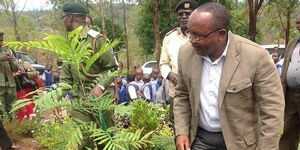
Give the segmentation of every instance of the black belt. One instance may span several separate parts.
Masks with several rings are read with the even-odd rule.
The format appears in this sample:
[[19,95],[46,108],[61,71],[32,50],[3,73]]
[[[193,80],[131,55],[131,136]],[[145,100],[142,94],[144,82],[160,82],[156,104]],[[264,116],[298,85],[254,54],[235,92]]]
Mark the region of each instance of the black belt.
[[208,131],[200,127],[198,127],[198,131],[200,131],[214,134],[222,134],[222,132],[214,132]]

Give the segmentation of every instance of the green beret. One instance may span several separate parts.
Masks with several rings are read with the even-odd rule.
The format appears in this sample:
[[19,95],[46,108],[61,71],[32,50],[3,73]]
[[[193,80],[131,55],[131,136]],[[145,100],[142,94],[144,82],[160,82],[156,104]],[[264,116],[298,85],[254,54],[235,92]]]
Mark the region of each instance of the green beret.
[[198,2],[197,2],[193,0],[181,0],[178,4],[175,9],[176,12],[180,9],[194,10],[195,9],[199,6]]
[[3,37],[4,36],[4,32],[1,32],[0,30],[0,37]]
[[85,7],[80,4],[81,3],[72,2],[70,3],[68,3],[63,6],[63,10],[64,14],[84,14],[84,15],[88,13]]

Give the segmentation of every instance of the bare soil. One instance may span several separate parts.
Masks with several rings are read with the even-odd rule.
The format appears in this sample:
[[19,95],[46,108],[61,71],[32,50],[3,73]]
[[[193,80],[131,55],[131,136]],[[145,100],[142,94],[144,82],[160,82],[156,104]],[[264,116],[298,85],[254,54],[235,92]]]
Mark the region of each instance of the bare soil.
[[48,150],[45,148],[41,147],[37,141],[33,139],[28,137],[24,137],[16,139],[13,137],[12,136],[13,142],[17,145],[21,147],[21,148],[17,150]]

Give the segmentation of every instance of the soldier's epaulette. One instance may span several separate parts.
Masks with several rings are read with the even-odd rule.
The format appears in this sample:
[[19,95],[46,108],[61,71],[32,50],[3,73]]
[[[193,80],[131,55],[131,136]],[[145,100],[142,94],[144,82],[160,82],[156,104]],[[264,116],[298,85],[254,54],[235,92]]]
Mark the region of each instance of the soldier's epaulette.
[[177,31],[179,28],[178,27],[173,29],[172,30],[167,33],[166,33],[165,37],[169,35],[175,31]]
[[104,35],[92,29],[91,28],[88,32],[88,36],[89,35],[95,39],[97,39],[101,37],[107,40],[107,37]]

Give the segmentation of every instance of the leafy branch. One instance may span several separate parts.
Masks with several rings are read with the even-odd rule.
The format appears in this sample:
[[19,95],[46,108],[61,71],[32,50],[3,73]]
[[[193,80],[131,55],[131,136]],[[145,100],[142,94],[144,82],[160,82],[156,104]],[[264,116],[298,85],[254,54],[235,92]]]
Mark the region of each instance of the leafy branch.
[[105,41],[99,50],[95,50],[96,52],[93,51],[90,42],[86,40],[81,40],[80,34],[83,28],[82,26],[81,26],[69,33],[67,37],[59,35],[48,35],[40,42],[36,41],[22,42],[17,41],[13,42],[5,42],[4,47],[9,47],[15,50],[20,50],[25,48],[28,50],[32,48],[42,49],[51,51],[55,53],[64,59],[64,63],[68,63],[76,66],[77,70],[79,70],[81,64],[85,64],[85,67],[83,69],[84,72],[87,72],[93,63],[103,54],[107,51],[112,49],[120,43],[120,40],[118,39],[111,41]]

